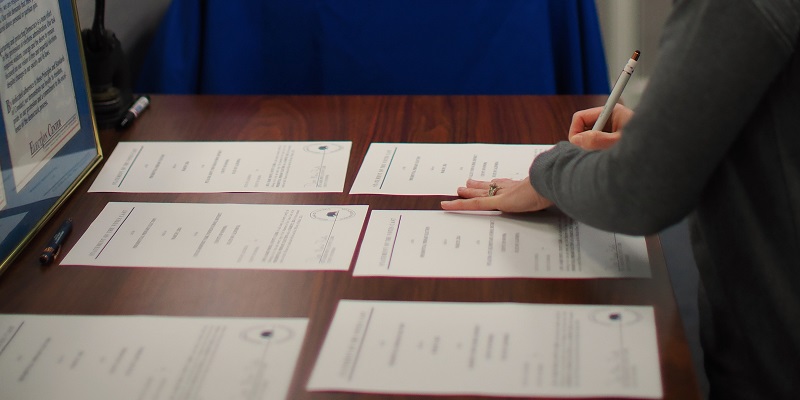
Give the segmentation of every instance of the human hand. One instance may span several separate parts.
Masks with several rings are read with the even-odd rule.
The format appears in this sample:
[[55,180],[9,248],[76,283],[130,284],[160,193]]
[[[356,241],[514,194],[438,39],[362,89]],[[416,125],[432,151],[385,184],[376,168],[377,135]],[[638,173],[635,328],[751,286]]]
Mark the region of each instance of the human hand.
[[[527,212],[545,209],[554,203],[543,197],[533,187],[527,177],[521,180],[503,179],[494,179],[490,182],[488,181],[468,180],[465,187],[458,188],[457,192],[463,199],[441,202],[442,209],[450,211],[473,210],[498,210],[506,212]],[[490,187],[493,183],[498,188],[494,190],[493,194],[489,195]]]
[[591,128],[597,120],[604,107],[598,107],[576,112],[573,117],[569,131],[569,138],[570,142],[586,150],[599,150],[609,148],[620,139],[622,129],[634,114],[632,110],[620,104],[616,104],[610,118],[611,126],[611,133],[608,133],[595,130],[591,130]]

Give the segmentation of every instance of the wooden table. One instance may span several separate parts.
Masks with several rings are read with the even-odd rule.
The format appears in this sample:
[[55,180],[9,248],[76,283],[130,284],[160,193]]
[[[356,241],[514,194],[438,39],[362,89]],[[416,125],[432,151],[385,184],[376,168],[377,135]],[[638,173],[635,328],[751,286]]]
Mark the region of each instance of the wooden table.
[[[647,237],[653,279],[560,280],[556,279],[468,279],[352,278],[350,271],[279,271],[145,268],[40,267],[37,256],[59,224],[66,216],[74,219],[73,235],[62,248],[67,252],[109,201],[242,203],[367,204],[373,209],[438,209],[443,196],[347,195],[370,142],[435,142],[552,143],[565,138],[573,112],[605,103],[605,97],[597,96],[177,96],[154,95],[149,109],[124,133],[108,130],[100,133],[104,155],[110,155],[118,141],[201,140],[229,141],[332,140],[352,140],[353,144],[344,193],[305,194],[233,193],[200,194],[86,193],[97,172],[96,169],[0,278],[0,313],[118,315],[137,314],[181,316],[309,317],[308,329],[289,392],[289,399],[418,399],[424,396],[394,396],[345,393],[306,392],[305,387],[339,299],[405,300],[429,301],[652,305],[655,310],[664,399],[699,399],[698,387],[658,237]],[[434,398],[467,399],[471,396],[438,397]]]

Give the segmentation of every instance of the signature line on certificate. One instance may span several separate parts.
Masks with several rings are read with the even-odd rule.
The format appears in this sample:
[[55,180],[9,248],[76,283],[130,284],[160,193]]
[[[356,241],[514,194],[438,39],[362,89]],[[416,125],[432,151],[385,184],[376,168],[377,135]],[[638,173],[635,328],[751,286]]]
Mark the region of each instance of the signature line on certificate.
[[142,151],[144,146],[141,146],[138,151],[133,161],[132,161],[125,174],[122,178],[117,186],[118,187],[120,187],[135,163]]
[[26,322],[22,321],[17,328],[8,340],[5,345],[1,350],[0,348],[0,356],[5,351],[8,346],[13,340],[14,338],[18,333],[24,324]]
[[387,177],[392,164],[392,163],[397,151],[397,147],[395,147],[391,158],[388,165],[385,173],[383,179],[379,188],[382,189],[384,183]]
[[120,224],[111,236],[103,247],[98,253],[95,257],[96,260],[99,256],[100,256],[107,246],[113,239],[116,234],[121,228],[127,220],[132,214],[136,207],[133,207],[130,212]]
[[326,252],[330,242],[330,239],[332,235],[336,223],[338,219],[338,212],[337,212],[328,235],[326,239],[325,245],[322,250],[320,254],[319,263],[321,264],[324,262],[325,256],[324,256]]
[[327,151],[323,150],[319,168],[319,173],[317,177],[316,187],[319,188],[321,184],[323,174],[322,173],[324,166],[326,152]]
[[369,328],[372,316],[374,311],[374,307],[371,307],[364,331],[361,338],[358,349],[355,356],[348,378],[348,381],[352,381],[352,380],[357,363],[359,359],[360,353]]
[[389,269],[391,264],[396,243],[399,233],[400,225],[402,221],[402,214],[400,214],[395,232],[395,236],[392,244],[392,248],[390,252],[389,259],[387,265],[387,270]]

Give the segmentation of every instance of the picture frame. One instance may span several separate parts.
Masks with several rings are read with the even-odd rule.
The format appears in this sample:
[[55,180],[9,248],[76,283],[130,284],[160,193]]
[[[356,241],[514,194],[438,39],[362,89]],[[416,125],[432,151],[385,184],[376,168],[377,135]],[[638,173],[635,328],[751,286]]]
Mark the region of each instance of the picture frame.
[[103,158],[92,104],[77,10],[75,0],[0,0],[0,93],[0,119],[0,169],[2,176],[0,183],[0,275],[4,272],[18,255]]

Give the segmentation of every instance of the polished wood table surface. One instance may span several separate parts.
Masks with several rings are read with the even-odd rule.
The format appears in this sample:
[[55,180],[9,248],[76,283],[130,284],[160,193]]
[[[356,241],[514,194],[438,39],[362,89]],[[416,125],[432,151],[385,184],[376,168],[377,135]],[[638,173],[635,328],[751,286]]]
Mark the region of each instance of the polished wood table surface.
[[[699,399],[693,366],[657,235],[647,238],[653,277],[649,279],[483,279],[353,278],[350,272],[147,268],[39,267],[38,255],[60,222],[68,216],[74,219],[74,231],[62,249],[67,252],[109,201],[308,204],[368,204],[371,209],[438,209],[443,196],[347,195],[370,142],[417,142],[554,143],[565,138],[574,111],[603,104],[606,97],[596,96],[193,96],[153,95],[151,105],[127,132],[100,131],[100,140],[107,158],[118,141],[194,140],[207,141],[353,140],[344,193],[305,194],[267,193],[164,194],[86,193],[100,167],[92,173],[0,278],[0,313],[119,315],[139,314],[177,316],[309,317],[309,326],[289,391],[288,399],[418,399],[426,396],[393,396],[352,393],[306,392],[305,387],[339,299],[426,301],[652,305],[655,310],[664,399]],[[478,396],[436,396],[448,399],[487,398]]]

